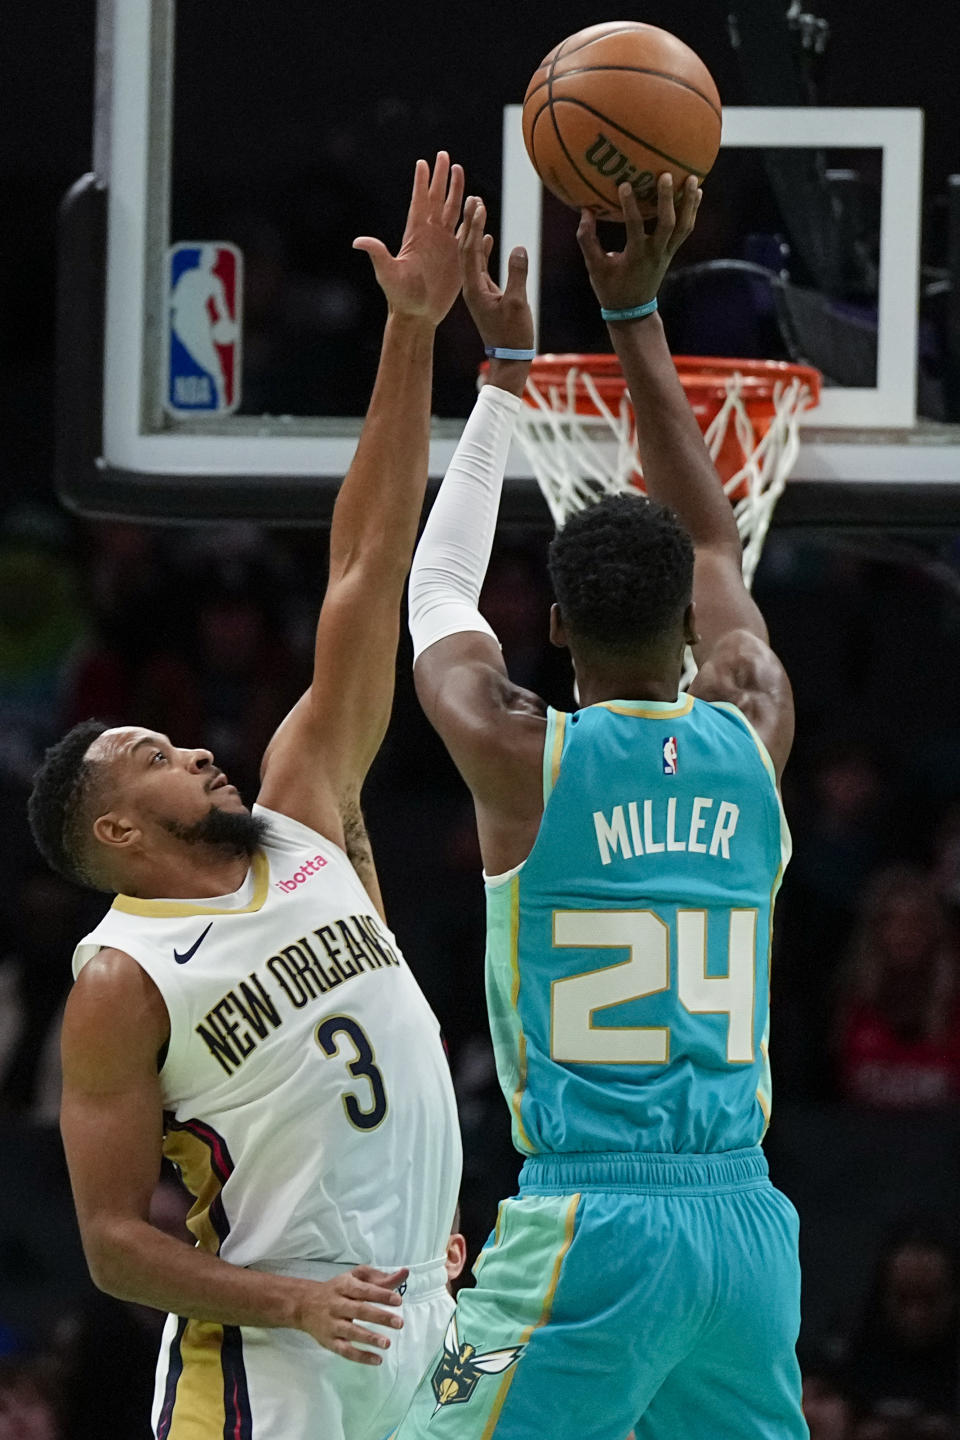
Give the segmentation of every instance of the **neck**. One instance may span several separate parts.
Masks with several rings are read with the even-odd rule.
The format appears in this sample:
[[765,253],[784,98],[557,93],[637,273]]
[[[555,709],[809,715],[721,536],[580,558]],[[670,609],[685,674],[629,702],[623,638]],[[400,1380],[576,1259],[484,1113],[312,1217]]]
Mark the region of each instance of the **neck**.
[[152,853],[142,866],[133,867],[119,887],[121,893],[140,899],[208,899],[232,893],[239,889],[247,875],[251,861],[247,855],[234,853],[225,854],[214,847],[190,846],[188,853]]
[[576,665],[576,676],[581,707],[612,700],[657,701],[674,701],[677,697],[682,666],[675,662],[650,662],[622,663],[605,666],[595,662]]

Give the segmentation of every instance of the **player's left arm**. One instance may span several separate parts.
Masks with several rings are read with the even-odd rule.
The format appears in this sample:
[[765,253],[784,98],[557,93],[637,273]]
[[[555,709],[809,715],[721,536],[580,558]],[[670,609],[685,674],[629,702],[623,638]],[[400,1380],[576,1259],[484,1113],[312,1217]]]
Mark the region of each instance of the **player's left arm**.
[[[782,665],[769,646],[765,620],[743,581],[741,545],[733,510],[723,491],[670,354],[659,315],[655,312],[640,318],[609,322],[608,329],[627,381],[636,417],[638,444],[647,494],[675,511],[694,542],[695,658],[700,668],[690,692],[705,699],[724,699],[737,705],[754,725],[766,745],[779,775],[792,746],[794,718],[791,688]],[[694,176],[688,179],[675,205],[672,178],[668,173],[659,178],[657,223],[649,235],[629,184],[618,189],[627,228],[624,251],[606,253],[600,245],[593,216],[583,211],[578,235],[593,289],[604,309],[628,310],[653,300],[673,256],[692,231],[701,195]]]
[[[393,258],[381,241],[364,236],[353,243],[369,253],[389,307],[375,387],[354,458],[337,498],[331,525],[329,579],[317,627],[312,684],[273,737],[262,762],[259,803],[299,820],[343,846],[350,825],[356,840],[361,786],[386,732],[392,705],[402,597],[427,481],[434,333],[460,288],[455,232],[462,198],[463,174],[441,151],[431,174],[426,161],[417,162],[412,198],[401,248]],[[372,861],[363,860],[369,881],[378,895]]]

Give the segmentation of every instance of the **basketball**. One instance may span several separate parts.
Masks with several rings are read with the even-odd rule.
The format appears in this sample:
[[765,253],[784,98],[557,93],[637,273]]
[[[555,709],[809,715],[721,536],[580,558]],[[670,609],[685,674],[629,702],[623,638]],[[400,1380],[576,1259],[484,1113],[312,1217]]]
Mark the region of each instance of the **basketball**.
[[544,185],[563,202],[577,209],[587,207],[600,219],[622,219],[616,188],[629,180],[645,215],[655,214],[657,175],[671,171],[677,191],[690,173],[702,181],[711,169],[719,149],[722,120],[720,98],[710,72],[692,49],[668,32],[640,22],[624,21],[590,26],[563,40],[544,58],[528,85],[523,106],[523,133],[528,154]]

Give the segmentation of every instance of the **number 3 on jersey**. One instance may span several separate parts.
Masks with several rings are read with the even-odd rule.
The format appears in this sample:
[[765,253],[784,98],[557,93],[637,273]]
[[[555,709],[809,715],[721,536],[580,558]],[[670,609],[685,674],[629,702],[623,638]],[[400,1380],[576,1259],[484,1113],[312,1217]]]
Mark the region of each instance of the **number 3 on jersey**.
[[[670,930],[667,924],[652,911],[554,911],[554,947],[629,950],[628,960],[553,981],[551,989],[551,1057],[561,1063],[604,1064],[667,1064],[670,1057],[670,1027],[601,1027],[594,1024],[595,1012],[669,990],[671,982]],[[758,912],[754,909],[732,909],[729,914],[727,975],[709,976],[706,968],[707,914],[705,910],[677,910],[676,928],[677,998],[689,1013],[726,1015],[727,1023],[725,1057],[728,1063],[751,1063],[754,1058],[755,943]]]
[[382,1073],[375,1064],[375,1054],[366,1033],[355,1020],[347,1016],[336,1016],[317,1024],[314,1036],[316,1042],[326,1056],[333,1058],[339,1055],[340,1048],[339,1035],[347,1036],[355,1049],[355,1058],[346,1064],[351,1076],[364,1078],[370,1086],[370,1108],[363,1109],[356,1095],[350,1091],[343,1095],[342,1101],[347,1118],[355,1128],[366,1131],[376,1129],[386,1116],[388,1105]]

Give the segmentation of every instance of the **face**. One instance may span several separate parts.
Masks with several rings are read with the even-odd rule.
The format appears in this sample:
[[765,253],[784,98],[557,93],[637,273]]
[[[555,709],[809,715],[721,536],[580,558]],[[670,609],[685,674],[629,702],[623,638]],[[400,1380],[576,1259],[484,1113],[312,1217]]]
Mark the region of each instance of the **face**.
[[204,837],[199,832],[219,815],[250,816],[238,792],[215,763],[211,752],[205,749],[184,749],[174,746],[167,736],[139,727],[124,727],[108,730],[91,745],[88,758],[109,765],[111,809],[95,821],[94,833],[106,845],[121,846],[130,844],[135,834],[147,839],[161,830],[184,839]]
[[893,1326],[906,1345],[921,1346],[934,1342],[946,1333],[953,1309],[954,1300],[948,1258],[937,1249],[907,1246],[894,1255],[890,1264],[887,1299],[887,1310]]

